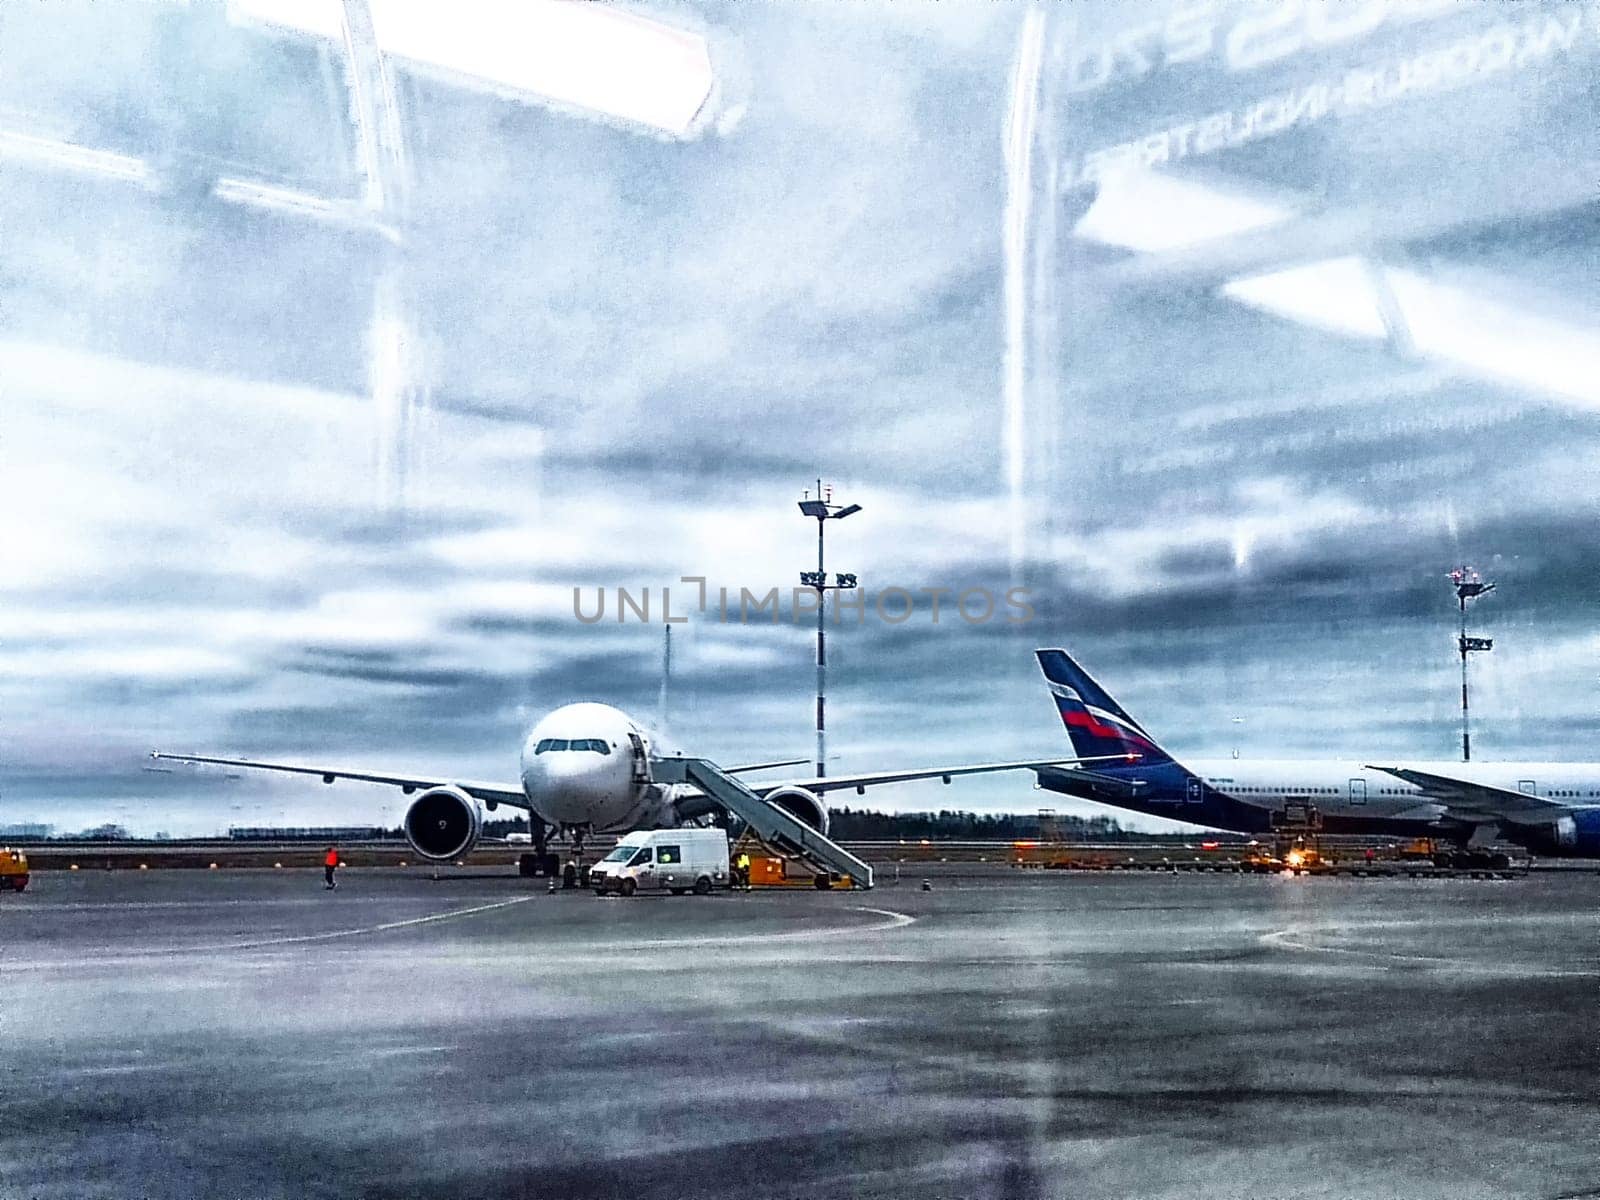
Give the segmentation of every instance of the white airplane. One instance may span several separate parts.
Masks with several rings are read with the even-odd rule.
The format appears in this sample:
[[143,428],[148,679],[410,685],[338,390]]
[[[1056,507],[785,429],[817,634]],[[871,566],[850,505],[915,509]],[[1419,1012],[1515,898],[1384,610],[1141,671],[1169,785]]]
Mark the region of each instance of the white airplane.
[[[585,835],[673,827],[717,813],[720,806],[694,786],[655,782],[651,765],[660,758],[651,733],[621,710],[603,703],[568,704],[549,713],[530,730],[521,747],[519,782],[512,784],[153,751],[154,759],[319,776],[326,783],[347,779],[397,786],[407,795],[420,791],[402,820],[404,833],[417,856],[432,862],[457,861],[471,851],[481,835],[485,813],[503,805],[528,812],[540,868],[553,874],[546,838],[554,831],[571,835],[578,850]],[[1073,757],[987,763],[824,777],[806,777],[750,786],[757,795],[825,835],[828,828],[827,792],[905,781],[1019,770],[1083,763],[1084,759]],[[804,759],[743,764],[721,769],[732,775],[795,765]]]
[[1194,759],[1181,762],[1169,754],[1064,650],[1054,648],[1035,651],[1048,687],[1075,751],[1110,763],[1091,770],[1044,768],[1037,773],[1041,788],[1122,808],[1248,834],[1273,830],[1291,805],[1306,813],[1315,808],[1323,832],[1441,839],[1456,843],[1456,856],[1485,851],[1496,838],[1514,842],[1536,854],[1600,858],[1600,762],[1432,762],[1368,763],[1358,760],[1286,760]]

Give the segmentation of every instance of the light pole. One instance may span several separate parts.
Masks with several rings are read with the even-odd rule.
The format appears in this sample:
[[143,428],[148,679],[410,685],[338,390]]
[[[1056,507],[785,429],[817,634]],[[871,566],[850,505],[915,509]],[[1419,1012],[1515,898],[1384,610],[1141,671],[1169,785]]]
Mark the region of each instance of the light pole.
[[819,478],[816,485],[817,496],[813,499],[807,490],[798,506],[802,514],[817,521],[817,570],[801,572],[801,584],[817,591],[816,696],[815,722],[816,742],[815,774],[818,779],[825,777],[825,693],[826,671],[825,633],[825,597],[828,590],[855,589],[858,580],[854,574],[837,574],[833,585],[828,585],[824,557],[824,533],[827,520],[844,518],[862,510],[860,505],[838,506],[831,502],[832,486],[825,488]]
[[1467,600],[1477,598],[1493,590],[1496,584],[1483,582],[1476,571],[1464,566],[1451,572],[1450,577],[1458,597],[1460,619],[1458,645],[1461,667],[1462,754],[1464,762],[1470,761],[1470,735],[1468,713],[1468,658],[1471,653],[1492,651],[1493,639],[1467,636],[1466,627]]

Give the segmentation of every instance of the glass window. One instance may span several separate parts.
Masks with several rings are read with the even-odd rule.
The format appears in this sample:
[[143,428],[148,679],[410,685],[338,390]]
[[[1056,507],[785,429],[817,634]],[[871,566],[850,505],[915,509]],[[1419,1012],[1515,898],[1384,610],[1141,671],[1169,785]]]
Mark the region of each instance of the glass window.
[[630,861],[629,866],[636,866],[650,863],[652,860],[652,851],[648,846],[639,850],[635,857]]
[[627,845],[618,845],[607,855],[600,861],[605,862],[622,862],[628,859],[634,848]]
[[[371,6],[373,31],[380,50],[397,62],[448,73],[462,88],[542,98],[563,106],[654,129],[673,137],[688,137],[705,121],[716,81],[706,36],[635,12],[598,5],[513,4],[480,6],[468,20],[444,7],[377,0]],[[292,0],[230,0],[232,14],[337,42],[342,33],[337,4]]]
[[681,856],[680,847],[663,845],[657,850],[657,863],[664,865],[674,865],[681,864]]

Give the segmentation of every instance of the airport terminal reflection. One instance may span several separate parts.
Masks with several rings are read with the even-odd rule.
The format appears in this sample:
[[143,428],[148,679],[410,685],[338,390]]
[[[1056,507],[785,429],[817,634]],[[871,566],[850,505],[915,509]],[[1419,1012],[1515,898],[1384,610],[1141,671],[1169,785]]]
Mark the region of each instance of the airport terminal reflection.
[[[1320,878],[1313,845],[1264,846],[1276,813],[1317,808],[1356,829],[1512,831],[1537,853],[1600,853],[1594,718],[1594,463],[1600,459],[1599,7],[1591,0],[1079,0],[1050,3],[380,0],[0,0],[0,796],[8,829],[88,829],[99,838],[7,851],[0,907],[0,1196],[581,1196],[1324,1197],[1593,1196],[1597,876],[1572,860],[1476,873],[1360,853]],[[812,739],[812,658],[787,629],[693,621],[675,644],[687,757],[665,752],[621,709],[655,693],[657,630],[573,619],[572,590],[717,578],[763,590],[794,575],[789,487],[827,472],[873,515],[840,527],[862,582],[1034,589],[1030,623],[868,622],[838,638],[829,756],[777,778]],[[910,809],[959,776],[977,808],[1016,812],[1046,797],[1069,813],[1232,822],[1264,842],[1076,857],[1042,844],[969,846],[959,862],[929,836],[875,866],[830,834],[827,792],[901,783]],[[655,838],[669,872],[625,902],[529,883],[549,830]],[[693,825],[723,809],[826,866],[801,890],[712,831],[714,895],[673,897]],[[403,821],[406,837],[319,891],[315,857]],[[1463,562],[1508,585],[1455,631],[1441,580]],[[1457,749],[1455,636],[1473,668],[1473,789],[1444,763]],[[1036,678],[1035,647],[1080,651],[1129,708],[1077,673]],[[211,750],[226,776],[143,758],[149,746]],[[127,836],[231,826],[238,844],[166,845]],[[456,865],[511,812],[534,817],[476,867]],[[325,841],[312,856],[255,842],[291,830]],[[1234,716],[1233,759],[1191,754]],[[302,793],[239,778],[277,762]]]
[[[1076,503],[1118,494],[1118,478],[1164,476],[1171,487],[1231,461],[1213,439],[1260,437],[1255,453],[1295,461],[1343,447],[1358,427],[1397,402],[1439,414],[1425,426],[1472,476],[1480,454],[1469,437],[1522,417],[1506,400],[1540,401],[1558,414],[1593,407],[1598,344],[1581,317],[1590,292],[1570,264],[1594,253],[1587,217],[1597,136],[1586,110],[1600,38],[1590,5],[1352,4],[1079,5],[1023,27],[1012,97],[1019,142],[1009,186],[1026,235],[1008,269],[1016,275],[1027,388],[1008,396],[1011,420],[1080,432],[1098,400],[1127,418],[1096,433],[1096,453],[1073,456],[1071,484],[1099,483]],[[1060,462],[1054,446],[1034,446],[1045,458],[1014,478],[1040,520],[1073,510],[1043,486]],[[1367,447],[1374,499],[1396,496],[1401,480],[1379,469],[1415,448],[1398,428],[1392,447]],[[1287,408],[1323,439],[1287,442],[1281,420]],[[1164,448],[1152,432],[1172,420],[1198,438]],[[1182,357],[1129,358],[1128,348],[1158,344]]]

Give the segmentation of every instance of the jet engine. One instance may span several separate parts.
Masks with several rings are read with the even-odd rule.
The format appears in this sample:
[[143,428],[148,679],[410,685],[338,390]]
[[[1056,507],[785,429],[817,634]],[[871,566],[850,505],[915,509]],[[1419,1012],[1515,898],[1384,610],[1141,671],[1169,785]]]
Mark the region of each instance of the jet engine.
[[483,828],[484,810],[479,801],[456,787],[445,786],[430,789],[419,795],[406,812],[403,824],[405,834],[414,851],[422,858],[434,861],[453,860],[469,852],[477,842]]
[[827,806],[817,794],[797,786],[786,786],[767,793],[764,799],[826,836],[829,828],[829,816]]
[[1600,808],[1579,808],[1559,817],[1552,823],[1538,827],[1538,836],[1525,839],[1530,848],[1537,853],[1555,856],[1588,857],[1600,857]]

